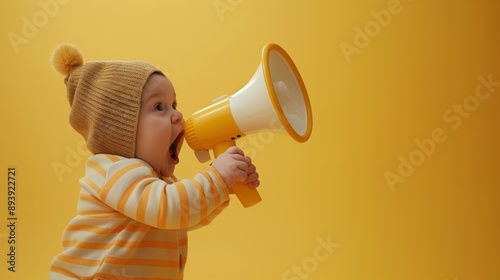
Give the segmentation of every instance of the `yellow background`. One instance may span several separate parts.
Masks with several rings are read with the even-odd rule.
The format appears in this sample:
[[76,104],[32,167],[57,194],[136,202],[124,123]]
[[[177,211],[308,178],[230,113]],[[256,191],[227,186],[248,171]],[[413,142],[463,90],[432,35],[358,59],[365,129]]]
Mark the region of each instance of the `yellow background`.
[[[186,117],[220,95],[234,93],[249,80],[260,62],[260,52],[265,43],[276,42],[290,54],[302,74],[313,106],[314,126],[310,141],[301,145],[288,137],[261,132],[240,140],[240,145],[253,157],[261,176],[262,204],[244,210],[236,200],[211,226],[190,233],[190,251],[185,279],[436,279],[500,279],[500,132],[500,87],[495,86],[488,99],[473,99],[480,76],[500,82],[500,4],[496,1],[431,1],[427,0],[315,1],[289,0],[269,1],[223,0],[173,1],[76,0],[55,2],[48,0],[5,0],[0,3],[0,91],[1,95],[0,214],[0,279],[46,279],[52,257],[61,251],[61,233],[74,214],[86,153],[81,147],[82,139],[68,124],[68,106],[62,77],[50,68],[49,57],[54,47],[61,42],[71,42],[79,47],[87,61],[106,59],[137,59],[152,62],[165,71],[176,87],[180,109]],[[17,167],[17,264],[15,273],[7,271],[7,169],[10,165]],[[180,177],[190,177],[202,167],[185,144],[176,174]],[[413,154],[413,174],[392,185],[385,178],[386,171],[398,175],[402,158],[408,160]],[[431,138],[434,130],[442,131],[441,141],[424,157],[416,142]],[[472,110],[463,116],[453,110],[465,101]],[[340,46],[357,46],[357,50],[347,56]],[[64,166],[65,173],[57,175],[53,166]],[[321,247],[321,240],[333,246],[327,251]],[[391,10],[391,19],[381,17]],[[365,42],[357,30],[364,30]]]

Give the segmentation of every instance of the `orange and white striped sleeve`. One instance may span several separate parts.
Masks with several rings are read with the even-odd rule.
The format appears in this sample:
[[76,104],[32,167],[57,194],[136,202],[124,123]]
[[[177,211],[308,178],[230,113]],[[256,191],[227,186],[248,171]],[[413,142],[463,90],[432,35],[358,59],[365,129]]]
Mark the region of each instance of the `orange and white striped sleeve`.
[[229,204],[229,195],[227,187],[217,171],[212,167],[208,167],[199,173],[195,175],[193,179],[182,179],[176,182],[169,183],[159,178],[154,170],[144,161],[137,159],[129,159],[117,156],[100,154],[90,157],[87,164],[86,177],[81,179],[82,185],[105,204],[133,219],[145,224],[162,229],[186,229],[207,224]]

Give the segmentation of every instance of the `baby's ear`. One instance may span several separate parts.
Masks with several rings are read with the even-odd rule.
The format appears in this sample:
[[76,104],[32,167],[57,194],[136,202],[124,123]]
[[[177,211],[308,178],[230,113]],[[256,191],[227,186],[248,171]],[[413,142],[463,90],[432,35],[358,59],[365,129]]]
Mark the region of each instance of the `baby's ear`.
[[63,43],[55,48],[51,56],[51,63],[53,68],[58,72],[63,75],[69,75],[71,68],[75,66],[79,66],[83,65],[83,58],[79,50],[73,44]]

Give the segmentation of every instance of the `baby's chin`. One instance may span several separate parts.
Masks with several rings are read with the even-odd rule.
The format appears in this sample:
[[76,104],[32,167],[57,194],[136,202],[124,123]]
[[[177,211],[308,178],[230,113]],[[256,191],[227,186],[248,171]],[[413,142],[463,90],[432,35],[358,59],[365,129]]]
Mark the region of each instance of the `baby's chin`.
[[172,165],[167,163],[160,171],[160,176],[163,177],[171,177],[173,174],[175,169],[175,165]]

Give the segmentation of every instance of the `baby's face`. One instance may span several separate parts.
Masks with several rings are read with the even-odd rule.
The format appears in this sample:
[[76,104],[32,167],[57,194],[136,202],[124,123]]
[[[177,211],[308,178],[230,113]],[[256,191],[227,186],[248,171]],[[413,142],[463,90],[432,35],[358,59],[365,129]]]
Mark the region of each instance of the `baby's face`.
[[148,80],[143,89],[136,139],[136,157],[145,161],[152,166],[155,171],[161,176],[167,177],[173,174],[175,167],[179,162],[178,156],[184,140],[184,135],[183,131],[185,122],[183,118],[182,113],[176,110],[176,95],[172,84],[166,77],[159,74],[153,74]]

